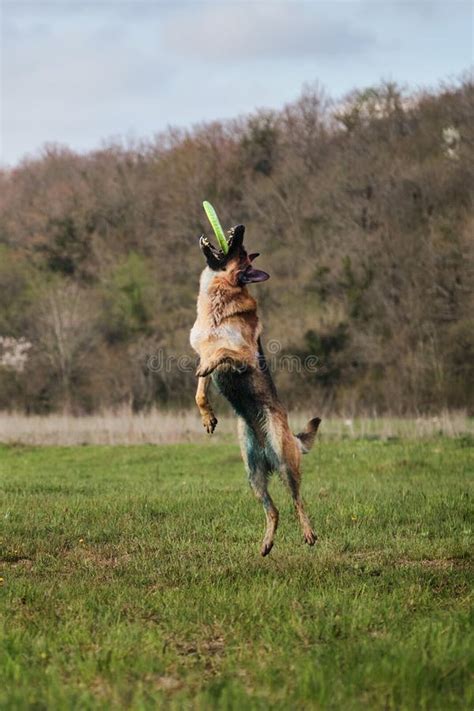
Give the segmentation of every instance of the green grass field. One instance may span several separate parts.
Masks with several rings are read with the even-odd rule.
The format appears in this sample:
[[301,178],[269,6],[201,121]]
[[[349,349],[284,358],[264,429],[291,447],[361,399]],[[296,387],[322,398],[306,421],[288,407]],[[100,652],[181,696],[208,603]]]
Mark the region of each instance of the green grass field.
[[271,485],[281,516],[275,547],[267,559],[258,556],[265,518],[247,485],[237,446],[227,444],[117,447],[33,448],[18,446],[0,448],[0,537],[2,638],[0,645],[0,708],[5,709],[94,709],[98,708],[167,709],[473,709],[474,695],[471,681],[473,640],[469,618],[471,582],[473,450],[470,438],[413,441],[327,441],[323,438],[305,459],[303,493],[320,540],[315,548],[304,547],[287,492],[277,480]]

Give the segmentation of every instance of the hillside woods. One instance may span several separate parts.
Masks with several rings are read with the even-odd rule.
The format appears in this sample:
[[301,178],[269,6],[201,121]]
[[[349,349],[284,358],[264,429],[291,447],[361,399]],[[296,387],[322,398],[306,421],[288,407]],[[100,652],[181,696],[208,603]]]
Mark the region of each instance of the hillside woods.
[[[211,232],[202,209],[203,198],[213,202],[225,227],[244,222],[248,248],[262,253],[257,264],[271,273],[271,281],[254,287],[264,325],[264,344],[271,340],[275,355],[318,356],[318,370],[295,372],[277,366],[275,376],[286,404],[322,412],[431,412],[446,408],[472,408],[474,400],[473,196],[474,150],[474,85],[466,78],[436,91],[407,95],[390,83],[355,92],[337,105],[318,86],[305,88],[298,100],[278,111],[262,111],[230,121],[200,125],[188,131],[171,129],[150,141],[132,145],[111,143],[84,156],[56,146],[45,147],[40,155],[0,174],[0,408],[39,412],[67,409],[78,414],[130,403],[137,410],[153,405],[186,406],[193,403],[195,379],[191,368],[179,368],[174,358],[191,353],[188,341],[203,260],[198,247],[198,235]],[[149,357],[159,354],[163,365],[149,369]]]

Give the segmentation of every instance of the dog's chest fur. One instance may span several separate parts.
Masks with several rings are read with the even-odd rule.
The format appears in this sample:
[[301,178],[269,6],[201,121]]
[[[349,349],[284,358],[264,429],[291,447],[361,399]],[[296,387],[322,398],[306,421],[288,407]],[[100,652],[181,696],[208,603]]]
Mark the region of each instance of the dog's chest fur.
[[197,305],[197,317],[190,334],[190,343],[194,350],[201,356],[210,357],[212,350],[223,348],[233,351],[238,355],[240,351],[251,349],[256,352],[258,338],[261,328],[257,314],[257,303],[245,288],[232,286],[217,274],[207,267],[201,275],[200,288]]

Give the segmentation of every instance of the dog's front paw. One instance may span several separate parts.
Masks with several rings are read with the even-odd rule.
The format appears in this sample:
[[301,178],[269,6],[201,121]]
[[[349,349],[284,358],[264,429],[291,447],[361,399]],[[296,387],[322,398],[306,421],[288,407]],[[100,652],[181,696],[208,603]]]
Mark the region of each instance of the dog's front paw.
[[316,543],[317,539],[316,533],[311,529],[308,529],[304,531],[304,537],[305,541],[308,545],[312,546]]
[[208,415],[207,415],[202,418],[202,422],[205,429],[208,434],[212,434],[214,431],[217,425],[218,421],[216,417],[212,414]]
[[197,377],[204,377],[208,376],[212,372],[214,368],[213,367],[209,365],[201,364],[197,369],[195,373]]

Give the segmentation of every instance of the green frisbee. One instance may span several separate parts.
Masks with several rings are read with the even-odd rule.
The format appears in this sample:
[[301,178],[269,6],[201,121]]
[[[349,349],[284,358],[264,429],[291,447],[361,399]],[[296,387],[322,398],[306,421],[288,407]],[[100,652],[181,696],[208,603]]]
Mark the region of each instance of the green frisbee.
[[223,230],[220,223],[216,212],[213,206],[207,201],[203,201],[203,207],[207,217],[212,227],[220,247],[223,253],[226,254],[228,253],[229,247]]

